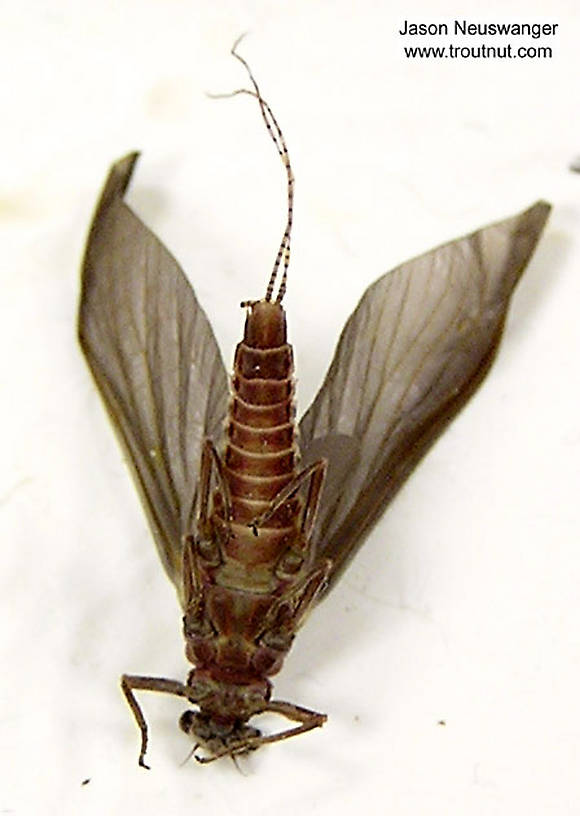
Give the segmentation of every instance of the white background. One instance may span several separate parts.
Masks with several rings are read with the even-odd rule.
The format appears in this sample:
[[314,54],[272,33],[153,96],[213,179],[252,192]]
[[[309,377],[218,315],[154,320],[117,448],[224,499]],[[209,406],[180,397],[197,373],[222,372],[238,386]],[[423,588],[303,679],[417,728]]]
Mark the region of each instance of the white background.
[[[138,0],[87,2],[4,2],[1,9],[1,405],[0,814],[350,814],[552,814],[580,813],[579,424],[580,178],[567,167],[580,150],[579,37],[577,1],[485,3],[426,2]],[[245,86],[243,68],[227,54],[236,36],[250,32],[241,47],[285,131],[296,176],[295,228],[287,307],[296,355],[300,409],[308,405],[326,369],[340,328],[368,283],[403,260],[493,220],[513,214],[543,196],[555,205],[545,236],[516,294],[500,356],[485,385],[409,481],[333,593],[311,616],[275,685],[277,696],[329,713],[323,730],[264,749],[242,764],[243,775],[228,761],[180,766],[190,746],[175,724],[184,704],[158,695],[141,695],[151,728],[150,773],[137,768],[138,733],[117,686],[121,671],[186,678],[178,608],[172,587],[162,572],[130,479],[74,337],[79,262],[96,197],[111,161],[134,149],[143,150],[129,200],[181,261],[214,325],[228,365],[244,319],[238,301],[261,296],[285,218],[283,172],[251,98],[211,101],[203,94]],[[405,20],[449,22],[455,19],[559,23],[556,36],[526,43],[552,46],[553,58],[540,60],[405,60],[399,29]],[[463,44],[451,35],[418,44]]]

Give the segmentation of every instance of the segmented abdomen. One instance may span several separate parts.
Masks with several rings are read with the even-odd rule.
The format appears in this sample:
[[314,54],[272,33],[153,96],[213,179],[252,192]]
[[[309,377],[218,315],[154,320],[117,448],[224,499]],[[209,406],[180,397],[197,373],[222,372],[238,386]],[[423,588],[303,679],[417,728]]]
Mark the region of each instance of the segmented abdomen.
[[[247,525],[268,508],[272,500],[291,480],[296,473],[297,451],[295,442],[293,360],[291,347],[286,341],[286,323],[284,309],[277,303],[261,301],[252,305],[247,316],[243,341],[237,346],[234,364],[232,403],[230,409],[224,460],[226,477],[231,495],[232,522]],[[296,515],[296,500],[284,504],[267,522],[267,527],[286,527]]]

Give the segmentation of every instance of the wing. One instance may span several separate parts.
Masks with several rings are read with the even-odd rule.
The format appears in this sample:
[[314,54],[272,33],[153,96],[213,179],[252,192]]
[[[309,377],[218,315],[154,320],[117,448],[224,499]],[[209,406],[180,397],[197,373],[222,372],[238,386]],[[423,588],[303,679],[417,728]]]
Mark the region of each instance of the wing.
[[222,432],[228,397],[228,380],[212,329],[180,267],[163,245],[122,200],[139,154],[131,154],[118,161],[111,169],[94,216],[84,257],[78,329],[80,342],[113,423],[131,463],[163,565],[181,592],[182,535],[192,531],[201,448],[205,436],[214,438]]
[[512,292],[533,252],[550,211],[550,205],[539,201],[527,211],[440,247],[384,275],[368,288],[345,326],[324,383],[299,427],[304,465],[325,457],[328,463],[327,478],[314,533],[317,560],[331,558],[333,565],[329,588],[388,503],[427,450],[475,390],[488,371],[499,344]]

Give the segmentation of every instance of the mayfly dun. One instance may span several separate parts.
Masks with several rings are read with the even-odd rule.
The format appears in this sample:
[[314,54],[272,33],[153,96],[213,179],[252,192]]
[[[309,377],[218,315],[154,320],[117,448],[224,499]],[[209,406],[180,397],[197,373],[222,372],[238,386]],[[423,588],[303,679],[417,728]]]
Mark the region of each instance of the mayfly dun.
[[[246,68],[252,89],[236,91],[254,96],[287,172],[287,222],[263,300],[247,300],[243,338],[236,348],[231,387],[210,325],[178,263],[123,200],[138,156],[134,152],[112,165],[92,222],[83,265],[79,325],[80,343],[131,465],[164,567],[177,590],[182,607],[186,655],[193,666],[185,683],[163,678],[124,674],[121,686],[141,733],[140,765],[144,766],[149,731],[135,692],[145,690],[177,695],[195,706],[180,717],[180,727],[192,737],[199,762],[236,756],[324,725],[326,715],[271,697],[272,682],[309,611],[333,586],[369,530],[420,459],[484,378],[498,349],[511,294],[536,246],[551,208],[541,201],[519,214],[444,245],[385,274],[369,287],[343,329],[330,369],[313,403],[299,423],[295,421],[292,346],[288,343],[284,299],[290,255],[294,177],[282,132],[246,63],[233,47],[232,53]],[[265,735],[248,722],[263,712],[279,713],[290,722],[284,729]]]

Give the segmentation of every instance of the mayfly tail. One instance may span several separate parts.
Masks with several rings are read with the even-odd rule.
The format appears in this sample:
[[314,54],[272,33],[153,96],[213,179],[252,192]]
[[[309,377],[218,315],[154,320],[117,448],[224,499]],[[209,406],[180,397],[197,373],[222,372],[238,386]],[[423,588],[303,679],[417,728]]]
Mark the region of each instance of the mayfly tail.
[[258,100],[262,116],[269,134],[276,147],[286,171],[287,177],[287,220],[285,228],[266,290],[265,300],[269,302],[273,300],[275,284],[280,266],[283,263],[283,271],[275,301],[281,303],[286,290],[287,280],[287,274],[290,258],[290,245],[293,217],[294,177],[291,166],[290,158],[282,131],[269,105],[262,96],[257,83],[248,64],[244,58],[237,53],[236,49],[244,35],[236,40],[230,52],[246,69],[254,90],[240,89],[227,94],[211,95],[213,97],[233,96],[239,94],[247,94],[254,97]]

